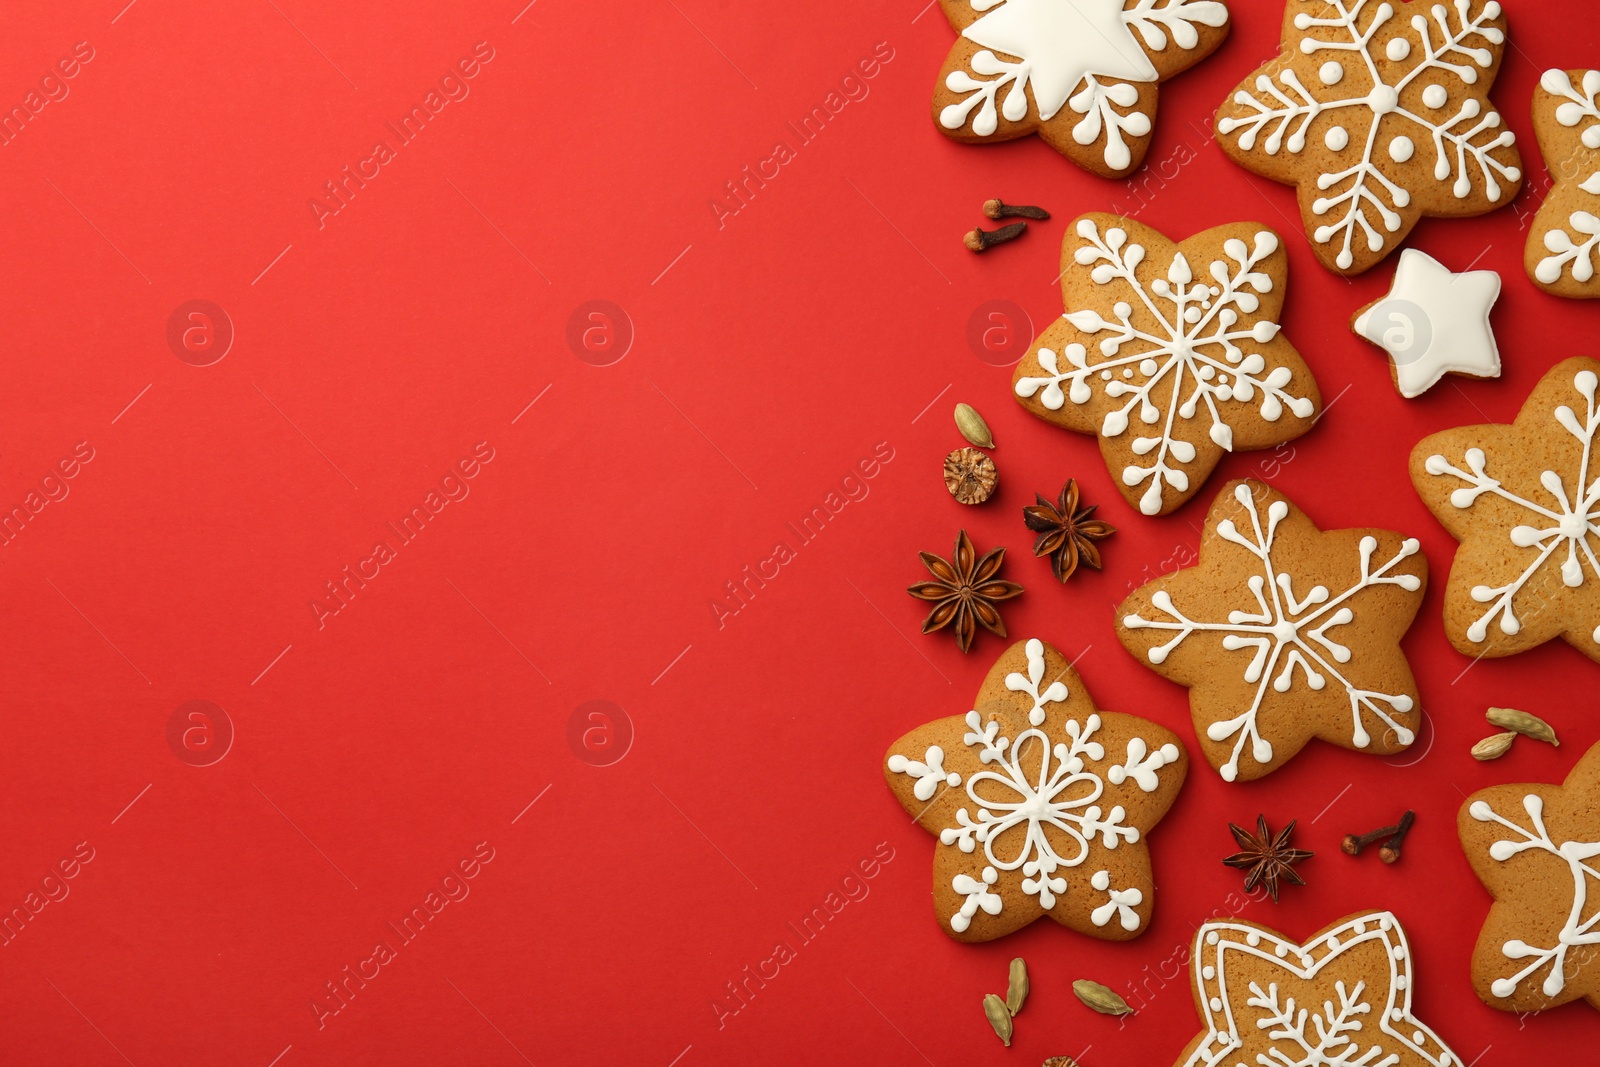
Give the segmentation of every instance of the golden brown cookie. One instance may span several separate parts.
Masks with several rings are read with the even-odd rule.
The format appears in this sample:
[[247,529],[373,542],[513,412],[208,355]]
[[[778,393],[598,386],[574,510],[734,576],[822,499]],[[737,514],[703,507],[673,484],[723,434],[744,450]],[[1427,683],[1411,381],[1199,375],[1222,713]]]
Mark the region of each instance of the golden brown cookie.
[[1592,658],[1600,661],[1600,481],[1600,458],[1593,455],[1600,414],[1596,398],[1600,361],[1579,357],[1555,365],[1536,386],[1512,425],[1465,426],[1435,434],[1418,443],[1409,459],[1412,480],[1421,498],[1459,544],[1444,596],[1444,625],[1452,645],[1474,657],[1502,657],[1521,652],[1559,636]]
[[1258,779],[1283,765],[1314,737],[1377,756],[1396,753],[1411,744],[1418,721],[1416,684],[1400,643],[1421,603],[1428,570],[1417,541],[1383,529],[1321,531],[1279,492],[1260,482],[1238,481],[1224,487],[1208,514],[1197,564],[1138,588],[1118,609],[1117,635],[1127,649],[1159,674],[1190,688],[1191,710],[1203,753],[1226,781]]
[[1551,70],[1544,72],[1532,104],[1535,135],[1553,183],[1533,222],[1525,250],[1525,267],[1530,278],[1545,291],[1568,298],[1600,298],[1600,281],[1596,275],[1597,250],[1600,246],[1600,107],[1596,107],[1600,86],[1600,70]]
[[1471,969],[1473,985],[1486,1004],[1503,1011],[1536,1012],[1582,998],[1600,1009],[1600,892],[1600,744],[1590,749],[1560,786],[1539,783],[1498,785],[1472,794],[1458,815],[1458,833],[1471,866],[1494,900],[1475,947]]
[[1126,500],[1146,515],[1167,514],[1193,496],[1226,451],[1269,448],[1300,436],[1314,424],[1320,410],[1320,394],[1310,372],[1277,323],[1285,295],[1288,262],[1277,233],[1257,223],[1236,223],[1207,230],[1178,244],[1135,220],[1091,213],[1076,220],[1063,245],[1061,283],[1066,314],[1042,333],[1014,371],[1014,393],[1026,409],[1056,426],[1099,436],[1102,455]]
[[1351,276],[1368,269],[1394,250],[1423,216],[1457,217],[1479,215],[1511,203],[1520,188],[1523,173],[1514,138],[1488,99],[1505,48],[1505,19],[1498,0],[1460,0],[1456,3],[1393,3],[1385,0],[1287,0],[1280,53],[1248,76],[1217,112],[1216,137],[1226,154],[1254,173],[1296,187],[1306,231],[1317,258],[1332,271]]
[[923,828],[936,835],[932,896],[938,923],[956,940],[978,942],[1005,936],[1046,914],[1065,927],[1099,938],[1124,941],[1144,932],[1152,911],[1154,886],[1145,835],[1167,813],[1187,773],[1187,757],[1173,732],[1137,716],[1098,711],[1077,674],[1058,650],[1036,639],[1015,643],[997,660],[980,689],[972,712],[931,722],[896,740],[885,760],[885,777],[896,798]]
[[1217,0],[939,0],[944,13],[959,36],[940,73],[933,97],[932,114],[937,127],[953,140],[975,144],[1004,141],[1037,133],[1051,146],[1085,169],[1107,177],[1120,177],[1139,167],[1149,144],[1158,96],[1157,84],[1193,66],[1213,52],[1228,35],[1228,8]]
[[1464,1062],[1412,1013],[1412,954],[1398,919],[1388,911],[1367,911],[1347,917],[1299,944],[1266,927],[1239,920],[1212,921],[1199,928],[1190,960],[1195,1005],[1207,1029],[1190,1042],[1177,1062],[1180,1067],[1230,1067],[1259,1064],[1294,1067],[1462,1067]]

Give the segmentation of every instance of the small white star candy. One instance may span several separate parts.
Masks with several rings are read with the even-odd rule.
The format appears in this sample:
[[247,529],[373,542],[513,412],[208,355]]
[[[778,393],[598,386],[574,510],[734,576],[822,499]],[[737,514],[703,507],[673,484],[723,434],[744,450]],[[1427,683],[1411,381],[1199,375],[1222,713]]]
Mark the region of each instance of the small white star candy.
[[1352,321],[1353,332],[1386,351],[1393,361],[1393,377],[1398,391],[1407,399],[1422,395],[1447,372],[1475,378],[1497,378],[1501,372],[1498,346],[1488,317],[1502,289],[1499,274],[1488,270],[1453,273],[1433,258],[1416,249],[1404,249],[1389,294],[1357,312]]

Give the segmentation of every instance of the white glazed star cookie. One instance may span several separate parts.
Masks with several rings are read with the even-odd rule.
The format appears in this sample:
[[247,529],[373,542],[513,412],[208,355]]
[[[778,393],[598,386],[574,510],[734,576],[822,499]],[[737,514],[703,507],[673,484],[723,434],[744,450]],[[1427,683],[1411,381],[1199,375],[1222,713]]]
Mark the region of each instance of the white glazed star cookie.
[[1498,273],[1487,270],[1453,273],[1426,253],[1409,248],[1402,251],[1391,289],[1383,298],[1359,310],[1352,320],[1353,332],[1388,352],[1392,362],[1392,375],[1398,391],[1406,398],[1419,397],[1448,372],[1474,378],[1499,377],[1501,368],[1498,346],[1488,318],[1502,287]]

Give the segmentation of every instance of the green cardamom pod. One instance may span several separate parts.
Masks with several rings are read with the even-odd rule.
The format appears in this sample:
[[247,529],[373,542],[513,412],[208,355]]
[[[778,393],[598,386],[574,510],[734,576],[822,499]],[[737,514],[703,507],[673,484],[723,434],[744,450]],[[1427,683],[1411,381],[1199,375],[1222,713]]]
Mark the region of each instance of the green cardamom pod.
[[1013,1016],[1020,1012],[1029,993],[1029,982],[1026,962],[1021,958],[1014,958],[1010,964],[1008,988],[1005,1003],[1009,1014]]
[[961,403],[956,406],[954,415],[956,424],[963,437],[971,444],[982,448],[991,449],[995,447],[991,432],[985,421],[977,411],[968,404]]
[[1010,1047],[1013,1030],[1013,1023],[1005,1002],[997,994],[986,994],[983,1001],[984,1012],[996,1034],[1002,1041],[1006,1047]]
[[1471,750],[1472,757],[1480,761],[1487,761],[1496,759],[1506,754],[1510,749],[1514,740],[1518,735],[1513,731],[1508,731],[1485,737],[1474,745]]
[[1132,1013],[1132,1009],[1123,998],[1107,987],[1097,982],[1086,980],[1078,980],[1073,983],[1073,991],[1084,1004],[1093,1010],[1102,1014],[1121,1015]]
[[1492,724],[1559,747],[1560,743],[1552,727],[1539,717],[1520,710],[1501,708],[1489,708],[1485,718]]

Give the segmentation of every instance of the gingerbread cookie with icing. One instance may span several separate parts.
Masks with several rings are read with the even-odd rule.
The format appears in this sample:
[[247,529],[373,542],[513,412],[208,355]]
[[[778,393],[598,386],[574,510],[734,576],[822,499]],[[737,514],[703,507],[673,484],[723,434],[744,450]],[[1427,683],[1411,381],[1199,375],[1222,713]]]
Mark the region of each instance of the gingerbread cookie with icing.
[[1157,673],[1190,688],[1191,710],[1203,754],[1225,780],[1253,780],[1275,771],[1315,737],[1366,754],[1391,755],[1414,741],[1419,716],[1416,684],[1400,643],[1421,603],[1428,569],[1416,540],[1377,528],[1321,531],[1281,493],[1260,482],[1240,481],[1224,486],[1207,517],[1197,564],[1140,587],[1118,609],[1117,633],[1127,650]]
[[1472,868],[1494,899],[1475,947],[1471,968],[1473,986],[1487,1005],[1504,1011],[1537,1012],[1582,998],[1600,1010],[1600,824],[1600,745],[1594,746],[1580,761],[1562,784],[1503,784],[1474,793],[1463,805],[1457,819],[1460,839]]
[[970,712],[930,722],[897,740],[886,755],[883,772],[894,796],[919,825],[938,837],[933,866],[933,904],[939,924],[955,939],[974,943],[1004,936],[1046,915],[1070,929],[1109,941],[1134,938],[1148,927],[1155,889],[1146,837],[1170,807],[1186,775],[1188,760],[1175,733],[1133,715],[1099,711],[1068,661],[1054,648],[1036,639],[1014,644],[994,663]]
[[1313,425],[1321,409],[1320,395],[1308,367],[1277,325],[1287,286],[1287,259],[1277,233],[1257,223],[1237,223],[1208,230],[1179,243],[1132,219],[1091,213],[1076,220],[1063,245],[1061,283],[1066,314],[1041,334],[1015,369],[1013,387],[1019,402],[1034,415],[1066,429],[1099,436],[1102,455],[1125,499],[1146,515],[1168,514],[1189,499],[1228,451],[1270,448],[1299,436]]
[[1512,656],[1559,636],[1593,659],[1600,660],[1600,459],[1593,453],[1600,424],[1600,361],[1579,357],[1555,365],[1536,386],[1512,424],[1465,426],[1435,434],[1418,443],[1410,458],[1410,474],[1421,499],[1459,543],[1444,598],[1445,632],[1456,649],[1474,657]]
[[959,36],[938,77],[931,108],[936,126],[952,139],[973,145],[1010,140],[1034,133],[1081,167],[1107,177],[1121,177],[1139,167],[1149,145],[1160,83],[1210,56],[1228,35],[1228,7],[1220,0],[940,0],[940,6]]
[[1423,216],[1458,217],[1482,214],[1511,203],[1520,188],[1523,170],[1512,134],[1487,97],[1500,67],[1506,39],[1505,19],[1498,0],[1460,0],[1451,4],[1378,0],[1287,0],[1280,53],[1245,79],[1217,113],[1216,138],[1225,152],[1249,171],[1296,187],[1306,231],[1317,258],[1329,269],[1348,276],[1367,270],[1394,250]]
[[1206,1029],[1193,1040],[1177,1060],[1178,1067],[1233,1067],[1246,1064],[1279,1067],[1461,1067],[1465,1062],[1413,1013],[1412,952],[1397,917],[1386,911],[1367,911],[1350,916],[1320,931],[1301,944],[1266,927],[1239,920],[1207,922],[1198,930],[1191,957],[1191,979],[1196,1006]]
[[1544,72],[1532,103],[1535,135],[1553,183],[1535,218],[1525,249],[1525,269],[1535,284],[1549,293],[1568,298],[1600,298],[1600,279],[1595,268],[1600,257],[1600,104],[1600,70],[1584,69],[1567,70],[1553,69]]

